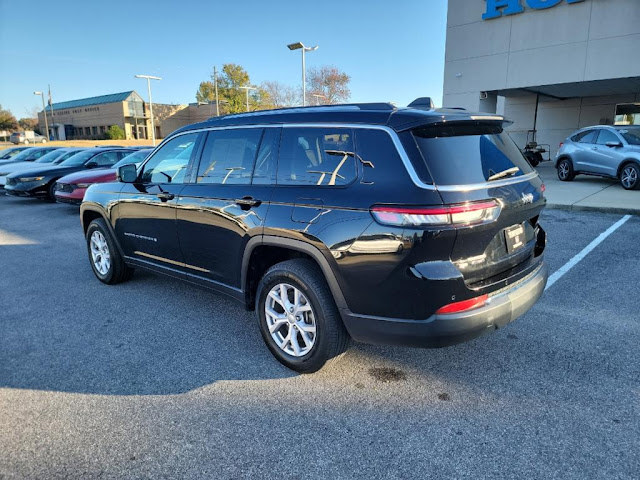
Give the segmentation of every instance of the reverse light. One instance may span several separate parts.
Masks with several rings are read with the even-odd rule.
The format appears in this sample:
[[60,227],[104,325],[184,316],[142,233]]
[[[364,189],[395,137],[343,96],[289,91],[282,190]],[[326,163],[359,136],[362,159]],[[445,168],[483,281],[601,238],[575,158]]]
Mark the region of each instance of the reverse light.
[[435,314],[448,314],[459,313],[467,311],[478,308],[483,306],[487,303],[488,297],[487,293],[478,297],[472,298],[467,300],[456,302],[446,305],[437,310]]
[[500,204],[495,200],[437,207],[386,206],[378,205],[371,207],[371,213],[377,222],[386,225],[412,227],[427,226],[467,226],[487,223],[497,219],[501,210]]
[[18,181],[28,183],[26,182],[40,181],[44,179],[44,176],[40,176],[38,177],[26,177],[18,178]]

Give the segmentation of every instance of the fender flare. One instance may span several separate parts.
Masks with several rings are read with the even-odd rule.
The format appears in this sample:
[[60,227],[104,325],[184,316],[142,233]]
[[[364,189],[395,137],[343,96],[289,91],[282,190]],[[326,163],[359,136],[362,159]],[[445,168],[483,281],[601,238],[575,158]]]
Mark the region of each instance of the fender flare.
[[108,230],[120,254],[124,258],[126,258],[123,250],[116,235],[112,225],[109,219],[107,214],[102,205],[94,202],[82,202],[80,210],[80,219],[83,232],[85,232],[89,225],[85,225],[84,218],[85,212],[91,212],[96,213],[104,220]]
[[291,249],[306,254],[312,258],[320,268],[327,283],[338,308],[340,311],[349,310],[341,288],[335,275],[327,259],[318,248],[302,241],[288,238],[268,235],[261,236],[250,239],[245,248],[242,261],[241,282],[241,289],[246,292],[246,286],[249,263],[253,250],[258,246],[271,246]]

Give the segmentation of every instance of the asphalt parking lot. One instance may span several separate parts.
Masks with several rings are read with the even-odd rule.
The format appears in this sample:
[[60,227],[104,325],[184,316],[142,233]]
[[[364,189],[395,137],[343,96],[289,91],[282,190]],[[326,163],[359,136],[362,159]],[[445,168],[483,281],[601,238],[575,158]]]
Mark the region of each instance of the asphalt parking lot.
[[[0,195],[0,477],[5,478],[362,478],[638,478],[640,474],[640,286],[640,217],[631,218],[549,288],[533,310],[509,326],[467,344],[435,351],[354,344],[345,356],[314,375],[299,376],[278,364],[262,343],[253,315],[228,299],[164,277],[138,271],[131,282],[108,287],[97,282],[88,264],[77,208]],[[547,262],[554,273],[622,215],[546,210],[541,221],[548,232]]]

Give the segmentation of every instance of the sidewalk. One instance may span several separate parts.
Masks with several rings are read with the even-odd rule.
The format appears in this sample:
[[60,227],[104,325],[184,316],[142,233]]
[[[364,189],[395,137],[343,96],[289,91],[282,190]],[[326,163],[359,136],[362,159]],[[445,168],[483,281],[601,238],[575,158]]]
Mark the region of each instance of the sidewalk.
[[626,191],[617,180],[585,175],[578,175],[572,182],[561,182],[558,178],[552,162],[545,162],[535,167],[546,186],[545,196],[548,202],[547,207],[570,210],[578,210],[595,211],[624,214],[633,214],[640,215],[640,190]]

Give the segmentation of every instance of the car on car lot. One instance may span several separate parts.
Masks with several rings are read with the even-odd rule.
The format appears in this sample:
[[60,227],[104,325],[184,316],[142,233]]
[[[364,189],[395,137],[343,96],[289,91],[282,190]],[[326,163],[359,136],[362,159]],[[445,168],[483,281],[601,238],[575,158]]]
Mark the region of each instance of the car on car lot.
[[86,149],[81,148],[57,148],[45,154],[36,160],[34,161],[26,161],[8,164],[9,165],[0,165],[0,188],[4,188],[6,181],[6,176],[19,171],[31,169],[39,167],[43,164],[56,165],[79,152]]
[[1,150],[0,151],[0,161],[5,160],[7,160],[21,152],[30,147],[10,147],[12,148],[8,148]]
[[24,132],[13,132],[9,138],[10,142],[16,144],[46,143],[47,139],[44,136],[31,132],[28,134]]
[[119,183],[96,184],[88,188],[80,211],[91,269],[100,281],[111,285],[128,279],[136,268],[145,268],[219,291],[256,310],[258,326],[266,345],[281,363],[300,372],[313,372],[346,350],[350,339],[364,342],[437,347],[460,343],[507,324],[528,311],[542,294],[549,274],[542,257],[547,237],[537,220],[546,202],[542,181],[504,130],[501,116],[431,108],[430,101],[420,99],[404,109],[388,104],[361,104],[287,109],[219,117],[180,129],[163,141],[139,168],[127,165],[118,168]]
[[19,196],[31,196],[43,198],[55,201],[54,191],[56,182],[59,178],[74,172],[92,168],[106,168],[111,167],[133,150],[121,148],[90,148],[74,155],[57,165],[45,165],[35,168],[12,173],[6,177],[5,192],[10,195]]
[[628,190],[640,189],[640,126],[596,126],[582,129],[574,133],[561,144],[556,156],[555,164],[558,177],[561,181],[571,181],[579,174],[593,175],[618,179],[623,187]]
[[103,183],[116,181],[117,168],[123,165],[132,164],[138,166],[149,154],[153,148],[144,148],[136,151],[124,157],[110,169],[99,169],[87,171],[82,171],[70,174],[63,177],[58,180],[55,188],[55,195],[56,201],[64,203],[80,204],[84,197],[87,188],[94,183]]
[[12,156],[9,158],[4,160],[0,160],[0,166],[7,165],[12,163],[25,162],[23,161],[32,162],[36,160],[46,154],[60,147],[27,147],[22,151],[17,154]]

